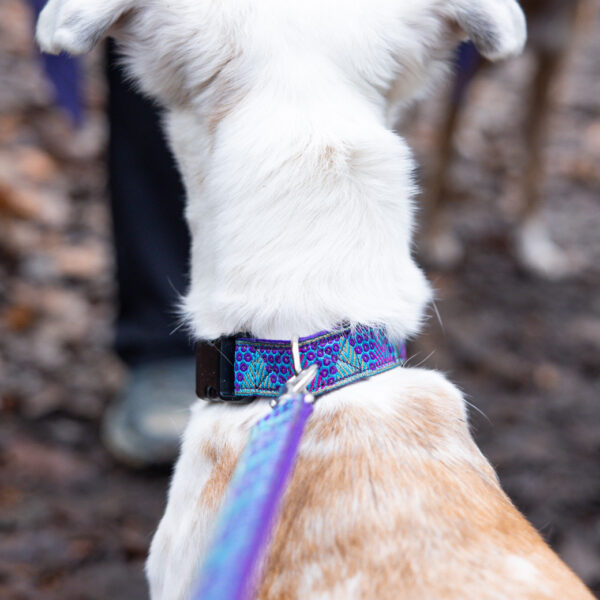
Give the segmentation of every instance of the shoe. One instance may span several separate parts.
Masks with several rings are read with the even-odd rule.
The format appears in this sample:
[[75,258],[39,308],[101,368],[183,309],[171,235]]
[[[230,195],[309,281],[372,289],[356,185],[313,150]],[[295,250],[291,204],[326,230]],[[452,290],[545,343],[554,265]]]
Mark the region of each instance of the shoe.
[[170,465],[177,457],[181,435],[188,421],[191,405],[195,401],[194,386],[195,360],[188,357],[149,362],[133,368],[130,373],[129,381],[121,395],[105,411],[102,424],[102,436],[105,447],[118,461],[135,468]]
[[550,281],[560,281],[578,273],[581,267],[575,256],[569,255],[553,241],[547,228],[540,218],[535,218],[527,221],[520,225],[516,232],[514,243],[517,257],[521,265],[528,271],[534,275]]
[[427,266],[443,271],[452,271],[461,263],[465,255],[465,251],[462,243],[458,236],[453,232],[448,230],[444,230],[435,232],[423,236],[420,245],[420,255]]

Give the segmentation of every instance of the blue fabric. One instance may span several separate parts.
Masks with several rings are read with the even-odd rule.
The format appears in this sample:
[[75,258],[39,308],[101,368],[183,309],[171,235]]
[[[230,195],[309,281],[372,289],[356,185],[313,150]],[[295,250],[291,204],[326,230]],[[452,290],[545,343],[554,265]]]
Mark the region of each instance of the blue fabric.
[[[80,60],[62,54],[57,56],[42,54],[41,61],[45,72],[53,87],[56,103],[66,111],[75,125],[80,125],[83,120],[82,95],[82,80]],[[46,0],[30,0],[36,19],[46,3]]]
[[452,93],[452,101],[454,105],[459,105],[463,102],[466,92],[473,77],[483,59],[472,42],[468,41],[460,45],[456,59],[457,72]]

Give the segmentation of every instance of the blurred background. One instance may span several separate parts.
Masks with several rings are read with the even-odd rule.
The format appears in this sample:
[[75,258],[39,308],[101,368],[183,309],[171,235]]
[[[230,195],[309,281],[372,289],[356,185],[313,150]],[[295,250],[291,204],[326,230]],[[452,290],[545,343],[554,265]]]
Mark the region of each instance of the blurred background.
[[[1,0],[0,5],[0,597],[14,599],[134,599],[146,597],[142,563],[165,501],[169,470],[131,471],[111,460],[100,442],[99,425],[103,410],[126,381],[126,369],[113,350],[113,322],[117,313],[113,247],[107,187],[106,150],[108,125],[102,49],[85,60],[84,122],[78,129],[53,101],[54,95],[32,41],[32,11],[26,0]],[[503,66],[483,69],[460,96],[461,109],[443,193],[448,199],[446,226],[463,246],[462,256],[449,267],[425,260],[438,297],[425,334],[410,347],[411,363],[442,369],[468,395],[473,433],[512,499],[584,581],[600,595],[600,60],[600,0],[583,0],[583,15],[572,29],[560,72],[549,87],[540,190],[543,201],[540,214],[550,236],[578,266],[555,281],[523,267],[514,252],[512,242],[528,157],[523,135],[528,123],[527,91],[535,79],[536,59],[532,52]],[[421,166],[421,180],[430,190],[432,168],[447,99],[442,95],[419,108],[406,131]],[[432,218],[421,210],[421,220]]]

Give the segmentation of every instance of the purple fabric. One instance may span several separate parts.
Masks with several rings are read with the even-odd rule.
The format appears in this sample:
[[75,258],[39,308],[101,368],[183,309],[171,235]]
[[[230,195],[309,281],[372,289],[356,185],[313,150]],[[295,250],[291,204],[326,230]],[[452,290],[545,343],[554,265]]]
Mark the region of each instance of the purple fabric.
[[313,409],[312,404],[306,404],[304,394],[295,394],[280,404],[268,415],[257,423],[252,430],[248,444],[238,463],[228,490],[227,496],[218,518],[215,534],[200,575],[197,586],[192,596],[193,600],[250,600],[254,595],[260,567],[266,554],[273,527],[289,477],[293,471],[302,434]]
[[[83,122],[82,95],[81,91],[82,83],[82,77],[79,59],[72,58],[62,54],[57,56],[42,54],[41,59],[44,70],[53,87],[56,103],[66,111],[75,125],[79,125]],[[36,19],[46,3],[46,0],[30,0]]]
[[[309,387],[309,391],[316,395],[332,391],[359,379],[372,376],[400,365],[405,357],[404,345],[399,348],[392,344],[382,331],[368,328],[348,329],[332,332],[324,332],[298,340],[302,369],[316,363],[318,367],[317,376]],[[273,397],[279,395],[281,387],[294,375],[291,342],[285,341],[239,338],[236,342],[234,369],[234,390],[236,396],[260,396]]]

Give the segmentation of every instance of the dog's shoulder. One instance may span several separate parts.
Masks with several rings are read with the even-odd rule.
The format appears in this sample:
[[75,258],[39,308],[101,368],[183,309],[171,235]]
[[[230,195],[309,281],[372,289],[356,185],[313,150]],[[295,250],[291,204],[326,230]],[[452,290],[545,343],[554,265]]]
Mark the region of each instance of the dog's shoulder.
[[[298,589],[298,597],[406,599],[411,598],[497,598],[494,585],[505,595],[508,588],[521,598],[570,597],[562,593],[577,581],[518,512],[501,489],[494,471],[471,439],[462,393],[437,372],[415,369],[397,369],[322,399],[308,428],[276,531],[260,599],[286,598],[283,590]],[[548,583],[548,596],[540,595],[538,577],[550,570],[557,579]]]
[[[295,470],[285,495],[259,593],[260,600],[291,598],[375,598],[383,600],[474,597],[491,600],[510,596],[541,599],[586,597],[584,588],[518,512],[501,489],[494,472],[471,439],[463,395],[444,376],[433,371],[399,368],[319,398],[304,436]],[[171,489],[169,507],[153,543],[149,564],[160,577],[151,579],[153,589],[188,590],[210,533],[214,517],[253,424],[270,411],[267,402],[257,402],[244,407],[200,403],[194,408]],[[160,562],[168,554],[179,556],[177,572],[164,571]],[[191,542],[195,548],[188,557]]]
[[[323,398],[317,405],[312,427],[319,430],[317,437],[322,438],[328,431],[343,438],[347,434],[354,437],[359,431],[369,436],[371,431],[380,431],[394,440],[394,446],[401,442],[404,447],[418,447],[426,437],[428,447],[435,445],[435,440],[445,444],[449,435],[457,435],[463,438],[469,438],[467,414],[464,398],[460,390],[438,371],[412,368],[399,368],[341,390]],[[335,426],[336,422],[345,423],[345,428]]]

